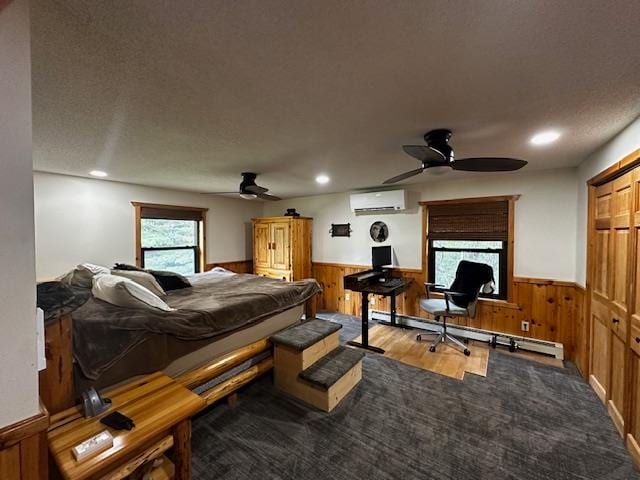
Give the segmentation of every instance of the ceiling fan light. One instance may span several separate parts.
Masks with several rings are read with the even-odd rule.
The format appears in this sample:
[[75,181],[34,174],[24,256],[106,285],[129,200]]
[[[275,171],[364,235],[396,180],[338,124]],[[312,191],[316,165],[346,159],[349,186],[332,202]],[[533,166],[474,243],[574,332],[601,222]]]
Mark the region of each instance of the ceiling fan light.
[[252,200],[257,198],[257,195],[253,194],[245,193],[240,193],[240,197],[247,200]]

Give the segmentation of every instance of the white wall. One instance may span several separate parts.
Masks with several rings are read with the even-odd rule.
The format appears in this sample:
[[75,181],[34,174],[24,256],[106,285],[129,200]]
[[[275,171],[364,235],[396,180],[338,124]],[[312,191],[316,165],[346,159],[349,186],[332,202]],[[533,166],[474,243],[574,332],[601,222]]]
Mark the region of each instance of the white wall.
[[586,182],[591,178],[634,151],[640,147],[640,116],[610,141],[587,158],[578,168],[578,208],[577,215],[578,219],[576,255],[576,281],[582,285],[586,285],[587,226],[588,204],[588,192]]
[[[513,194],[522,194],[521,198],[516,202],[514,274],[520,276],[575,281],[575,253],[577,185],[575,169],[559,169],[529,173],[503,174],[476,178],[468,177],[457,180],[449,178],[422,184],[407,186],[413,206],[420,200],[435,200]],[[397,258],[397,266],[408,268],[421,268],[421,214],[415,207],[407,213],[379,215],[356,215],[349,209],[349,194],[332,194],[287,200],[265,204],[265,215],[280,215],[288,208],[296,208],[302,215],[314,217],[313,252],[313,261],[361,264],[370,264],[370,246],[374,244],[369,237],[369,226],[373,221],[382,220],[389,226],[390,234],[386,244],[392,245]],[[351,223],[354,231],[351,238],[331,238],[329,231],[331,223]]]
[[207,262],[242,260],[252,258],[251,245],[251,218],[261,216],[263,208],[261,202],[169,190],[101,180],[34,172],[35,203],[36,269],[38,281],[52,279],[69,270],[78,263],[87,262],[110,266],[116,261],[133,263],[135,259],[135,238],[133,201],[209,208],[207,215]]
[[0,428],[36,414],[38,410],[38,394],[36,362],[35,290],[31,138],[30,42],[28,1],[24,0],[15,0],[4,9],[0,8],[0,223],[0,306],[0,340]]

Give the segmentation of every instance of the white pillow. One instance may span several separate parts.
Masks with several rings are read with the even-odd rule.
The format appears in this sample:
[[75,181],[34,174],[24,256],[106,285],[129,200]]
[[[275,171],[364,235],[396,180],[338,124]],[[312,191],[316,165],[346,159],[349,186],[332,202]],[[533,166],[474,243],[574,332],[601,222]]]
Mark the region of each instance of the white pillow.
[[76,268],[59,279],[64,283],[74,286],[88,288],[92,288],[92,280],[95,275],[100,274],[109,274],[110,270],[105,267],[89,263],[84,263],[76,266]]
[[153,275],[147,272],[130,270],[119,270],[115,269],[111,270],[111,274],[127,278],[146,288],[158,296],[163,296],[167,294],[162,288]]
[[120,276],[108,274],[100,274],[93,277],[93,283],[92,292],[94,297],[117,306],[132,308],[155,308],[167,312],[175,310],[170,307],[156,295],[148,289],[130,279]]

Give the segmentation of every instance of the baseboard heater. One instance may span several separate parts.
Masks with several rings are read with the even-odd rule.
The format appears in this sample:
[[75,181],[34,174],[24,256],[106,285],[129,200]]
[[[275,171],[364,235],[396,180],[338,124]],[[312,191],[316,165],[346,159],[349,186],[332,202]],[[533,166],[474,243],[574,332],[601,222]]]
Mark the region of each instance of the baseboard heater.
[[[501,345],[509,348],[513,350],[517,349],[535,352],[555,357],[557,359],[564,360],[564,349],[561,343],[552,342],[514,335],[452,324],[447,323],[447,331],[452,335],[471,340],[481,341],[493,346]],[[398,325],[432,331],[440,331],[442,323],[430,320],[419,317],[397,314],[396,321]],[[390,323],[390,313],[376,310],[370,310],[371,319],[384,323]]]

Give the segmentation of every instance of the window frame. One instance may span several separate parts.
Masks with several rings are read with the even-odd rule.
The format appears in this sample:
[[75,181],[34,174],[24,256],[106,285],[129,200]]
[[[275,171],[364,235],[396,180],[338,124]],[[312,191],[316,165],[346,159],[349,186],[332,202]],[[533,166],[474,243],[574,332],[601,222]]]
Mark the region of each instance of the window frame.
[[[131,202],[134,208],[135,226],[135,262],[138,267],[144,268],[144,253],[147,251],[194,250],[194,269],[195,273],[203,272],[206,268],[206,216],[208,208],[193,207],[135,202]],[[196,221],[197,235],[197,246],[165,247],[142,247],[142,218],[150,218],[170,220],[191,220]],[[145,217],[143,213],[143,209],[152,209],[157,213],[152,217]]]
[[514,260],[515,230],[515,203],[520,197],[520,195],[505,195],[501,196],[475,197],[447,200],[425,201],[418,202],[422,209],[422,270],[424,274],[424,281],[428,282],[431,277],[431,272],[433,269],[429,253],[430,240],[428,230],[428,210],[431,205],[463,204],[478,203],[485,203],[501,201],[507,201],[508,205],[508,233],[505,245],[506,265],[504,274],[505,278],[504,283],[501,277],[501,285],[504,285],[506,290],[500,299],[492,297],[483,297],[480,301],[498,301],[502,302],[513,303],[514,297],[514,274],[513,270]]
[[[466,248],[433,247],[433,243],[441,240],[428,239],[428,246],[429,251],[427,256],[429,260],[428,269],[428,280],[431,284],[435,282],[435,274],[436,252],[467,252],[490,253],[499,255],[499,268],[497,272],[494,272],[494,276],[497,275],[501,291],[499,294],[488,294],[480,293],[479,297],[500,300],[507,300],[509,290],[508,285],[507,274],[508,242],[501,239],[502,249],[494,249],[488,248],[484,249]],[[431,290],[438,292],[443,292],[448,290],[450,286],[446,285],[442,288],[436,287]],[[485,240],[473,240],[469,239],[468,241],[487,241]]]

